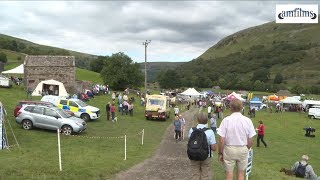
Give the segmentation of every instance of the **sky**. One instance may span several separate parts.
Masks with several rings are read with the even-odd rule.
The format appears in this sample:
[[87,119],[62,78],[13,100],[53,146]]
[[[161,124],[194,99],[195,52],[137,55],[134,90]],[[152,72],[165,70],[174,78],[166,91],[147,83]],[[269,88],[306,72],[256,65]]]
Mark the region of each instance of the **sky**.
[[[47,45],[90,54],[106,56],[114,53],[123,52],[129,56],[135,62],[145,62],[145,48],[143,44],[146,40],[151,40],[147,47],[147,62],[182,62],[189,61],[198,57],[221,39],[235,32],[275,20],[275,14],[276,4],[285,3],[281,1],[167,1],[44,1],[0,1],[0,33],[24,39],[40,44]],[[319,1],[308,1],[308,3],[319,3]],[[298,4],[299,1],[292,1]]]

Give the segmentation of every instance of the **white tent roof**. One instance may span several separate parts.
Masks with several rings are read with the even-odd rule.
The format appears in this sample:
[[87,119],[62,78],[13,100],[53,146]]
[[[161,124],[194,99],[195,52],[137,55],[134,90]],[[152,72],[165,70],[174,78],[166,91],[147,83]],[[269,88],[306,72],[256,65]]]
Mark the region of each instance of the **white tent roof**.
[[24,74],[24,65],[22,64],[12,69],[5,71],[1,72],[4,74]]
[[301,104],[303,103],[296,98],[294,97],[288,97],[282,100],[280,100],[280,103],[285,104]]
[[201,94],[196,90],[193,88],[188,88],[187,90],[181,93],[182,95],[191,96],[199,96],[203,94]]
[[48,85],[55,85],[59,87],[58,90],[58,96],[60,96],[67,97],[68,95],[68,94],[63,84],[63,83],[60,82],[52,79],[51,80],[47,80],[43,81],[40,82],[35,89],[32,94],[32,96],[41,96],[42,94],[43,85],[45,84]]
[[240,100],[240,101],[244,101],[242,102],[247,101],[241,97],[241,95],[234,92],[233,92],[227,96],[227,98],[231,98],[232,96]]

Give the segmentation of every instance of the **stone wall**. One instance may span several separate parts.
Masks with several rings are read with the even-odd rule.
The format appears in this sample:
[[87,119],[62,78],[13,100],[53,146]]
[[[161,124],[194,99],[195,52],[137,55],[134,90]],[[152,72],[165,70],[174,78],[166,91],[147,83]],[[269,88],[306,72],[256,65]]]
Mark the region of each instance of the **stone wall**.
[[75,92],[75,60],[73,56],[27,56],[25,60],[25,78],[27,81],[27,86],[34,90],[38,84],[40,82],[44,80],[48,80],[52,79],[63,83],[68,93],[71,94]]

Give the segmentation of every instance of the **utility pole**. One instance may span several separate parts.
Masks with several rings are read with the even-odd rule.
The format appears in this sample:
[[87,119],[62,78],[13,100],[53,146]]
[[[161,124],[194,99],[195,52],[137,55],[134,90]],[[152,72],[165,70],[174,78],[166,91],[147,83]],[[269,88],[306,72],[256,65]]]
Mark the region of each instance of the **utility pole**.
[[144,83],[145,89],[145,95],[147,91],[147,48],[148,44],[152,41],[150,40],[145,40],[147,41],[143,42],[143,44],[145,48],[145,85]]

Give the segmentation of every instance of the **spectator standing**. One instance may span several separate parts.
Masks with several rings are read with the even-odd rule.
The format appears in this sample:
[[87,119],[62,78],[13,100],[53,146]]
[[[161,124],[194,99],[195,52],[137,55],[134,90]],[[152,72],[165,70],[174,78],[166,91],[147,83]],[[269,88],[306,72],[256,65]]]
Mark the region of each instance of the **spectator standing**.
[[314,171],[312,167],[312,166],[307,163],[309,159],[310,158],[306,155],[302,155],[302,157],[300,161],[294,162],[296,163],[292,166],[291,171],[295,172],[295,174],[298,178],[298,172],[302,172],[301,171],[297,169],[304,168],[305,168],[304,177],[301,178],[304,178],[312,180],[319,180],[320,178],[319,176],[318,178]]
[[118,103],[119,105],[122,104],[122,96],[121,92],[118,96]]
[[123,100],[126,101],[128,101],[128,97],[127,94],[124,94],[123,96]]
[[176,143],[180,140],[181,140],[182,123],[179,119],[179,116],[175,116],[175,119],[173,125],[174,123],[174,127],[175,135]]
[[211,119],[212,115],[212,108],[210,104],[209,103],[208,110],[208,119]]
[[256,129],[258,133],[257,140],[257,147],[259,147],[260,143],[260,139],[263,144],[264,144],[264,145],[266,149],[267,145],[264,140],[264,134],[265,130],[264,129],[264,125],[262,121],[260,119],[259,121],[259,125]]
[[107,120],[110,120],[110,110],[111,106],[110,108],[110,103],[109,101],[106,105],[106,112]]
[[183,118],[181,114],[179,115],[179,119],[181,122],[181,127],[182,125],[181,130],[181,136],[184,140],[184,135],[186,122],[184,118]]
[[[211,157],[208,157],[208,158],[202,161],[200,161],[190,160],[192,171],[192,179],[211,180],[212,178],[211,166],[212,162],[211,161]],[[206,138],[209,146],[209,148],[208,146],[209,151],[215,151],[216,149],[216,142],[214,134],[212,130],[210,129],[209,129],[205,131]],[[207,128],[208,119],[206,114],[202,113],[199,113],[197,116],[198,125],[194,128],[200,129]],[[190,138],[192,133],[193,133],[193,129],[192,127],[189,131],[188,137]]]
[[216,104],[215,106],[215,111],[214,112],[216,116],[216,119],[219,119],[219,108]]
[[111,96],[112,96],[112,101],[115,101],[116,97],[116,95],[114,91]]
[[177,105],[174,107],[174,112],[175,116],[178,116],[179,114],[179,109]]
[[119,111],[121,114],[122,116],[123,114],[123,103],[120,103],[119,106]]
[[217,124],[216,120],[216,116],[214,114],[210,119],[210,126],[214,133],[215,134],[216,134]]
[[242,102],[237,99],[233,99],[230,103],[230,109],[232,114],[223,119],[219,127],[218,133],[220,137],[219,140],[219,160],[224,163],[226,178],[226,180],[233,180],[233,171],[235,164],[237,167],[237,174],[238,180],[244,180],[244,171],[247,165],[247,157],[248,151],[252,146],[253,142],[252,139],[256,134],[252,121],[248,118],[242,115],[240,112],[242,109]]
[[127,101],[124,101],[123,104],[123,111],[124,111],[127,116],[128,114],[128,107],[129,105]]
[[115,114],[116,108],[114,103],[113,102],[110,108],[111,116],[113,122],[114,122],[115,116]]
[[129,115],[132,116],[133,116],[133,108],[134,106],[132,102],[130,101],[129,100],[128,107]]

